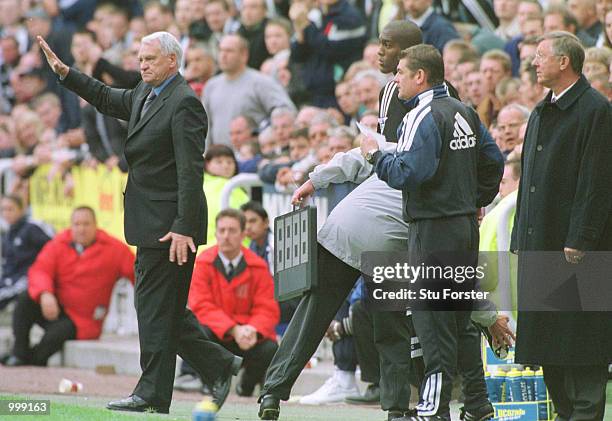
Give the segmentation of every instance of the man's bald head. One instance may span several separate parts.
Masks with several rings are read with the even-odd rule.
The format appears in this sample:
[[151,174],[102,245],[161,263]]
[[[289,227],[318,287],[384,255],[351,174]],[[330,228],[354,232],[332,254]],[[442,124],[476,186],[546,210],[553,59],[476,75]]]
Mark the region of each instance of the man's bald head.
[[402,21],[396,20],[389,23],[385,26],[379,37],[379,49],[378,53],[379,59],[379,68],[382,73],[395,73],[399,60],[399,53],[403,50],[422,43],[422,33],[417,25],[409,21]]
[[399,47],[403,50],[422,43],[422,31],[417,25],[410,21],[404,20],[394,20],[387,24],[383,29],[383,34],[387,34],[390,39],[398,43]]

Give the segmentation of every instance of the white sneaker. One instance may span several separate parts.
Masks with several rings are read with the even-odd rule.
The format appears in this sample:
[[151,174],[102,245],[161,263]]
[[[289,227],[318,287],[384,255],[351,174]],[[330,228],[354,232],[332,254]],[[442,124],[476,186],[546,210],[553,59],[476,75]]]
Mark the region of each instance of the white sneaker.
[[338,380],[336,376],[332,376],[326,380],[326,382],[317,390],[311,394],[303,397],[299,400],[299,403],[307,405],[318,405],[339,402],[343,402],[346,397],[349,396],[360,393],[356,383],[353,382],[349,387],[344,387]]

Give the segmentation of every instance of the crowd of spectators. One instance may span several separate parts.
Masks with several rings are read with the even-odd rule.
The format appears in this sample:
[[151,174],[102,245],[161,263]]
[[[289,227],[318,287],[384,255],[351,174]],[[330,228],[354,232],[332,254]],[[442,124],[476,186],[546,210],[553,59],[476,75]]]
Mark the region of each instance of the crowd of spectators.
[[[576,34],[586,49],[584,76],[602,95],[612,101],[612,0],[481,0],[477,1],[411,0],[354,1],[350,0],[178,0],[174,1],[104,0],[0,0],[0,158],[11,158],[15,181],[4,194],[3,215],[9,226],[3,241],[11,241],[18,231],[28,228],[32,243],[25,260],[28,267],[48,237],[35,225],[25,225],[25,211],[28,205],[28,179],[39,165],[48,164],[69,182],[72,165],[128,169],[122,151],[128,123],[103,115],[58,84],[34,38],[41,34],[62,61],[117,88],[131,88],[140,83],[138,52],[141,37],[158,30],[174,34],[185,50],[181,73],[201,98],[208,115],[204,185],[209,202],[209,243],[215,242],[215,217],[220,210],[219,192],[231,177],[239,173],[254,173],[281,192],[290,193],[307,179],[313,168],[360,144],[357,122],[374,129],[378,126],[379,91],[392,76],[379,71],[378,38],[383,27],[392,19],[410,19],[422,29],[424,42],[432,44],[444,54],[446,82],[453,85],[463,102],[475,108],[510,164],[501,186],[513,191],[520,172],[517,166],[529,114],[547,92],[538,82],[534,64],[538,36],[557,29]],[[26,289],[21,279],[27,270],[3,267],[11,287]],[[270,241],[265,228],[253,249],[268,262]],[[232,196],[230,205],[236,209],[250,200],[241,190]],[[247,216],[264,218],[265,210],[249,205],[245,209]]]

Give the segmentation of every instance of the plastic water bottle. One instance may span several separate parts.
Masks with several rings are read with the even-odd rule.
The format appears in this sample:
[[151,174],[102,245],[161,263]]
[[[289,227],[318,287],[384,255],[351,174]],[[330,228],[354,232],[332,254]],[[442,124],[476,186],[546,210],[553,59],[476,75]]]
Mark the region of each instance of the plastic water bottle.
[[507,374],[506,379],[506,402],[521,402],[521,371],[513,367]]
[[491,382],[493,383],[494,387],[497,392],[497,402],[506,402],[507,393],[506,388],[506,372],[499,368],[498,368],[495,374],[491,375]]
[[539,420],[548,420],[548,410],[547,395],[546,386],[544,380],[543,371],[544,370],[540,369],[535,372],[534,381],[535,397],[538,402],[538,414]]
[[521,390],[521,394],[522,400],[526,402],[530,402],[535,401],[535,388],[534,384],[535,380],[534,375],[535,377],[535,372],[528,367],[526,367],[522,372]]
[[192,421],[216,421],[216,414],[218,410],[217,405],[210,400],[210,398],[206,398],[198,403],[195,407],[192,412]]
[[488,397],[491,403],[499,402],[499,391],[496,384],[495,385],[495,380],[488,371],[484,373],[485,375],[485,382],[487,390]]

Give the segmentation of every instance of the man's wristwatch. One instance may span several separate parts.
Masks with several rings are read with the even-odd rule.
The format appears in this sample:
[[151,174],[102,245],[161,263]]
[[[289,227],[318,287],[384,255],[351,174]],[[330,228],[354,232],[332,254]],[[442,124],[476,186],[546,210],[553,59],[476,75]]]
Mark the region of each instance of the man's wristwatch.
[[378,157],[379,153],[380,155],[380,150],[378,149],[372,149],[365,154],[365,159],[368,163],[373,164]]

